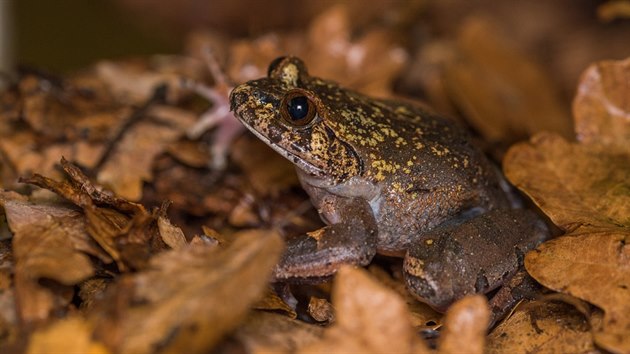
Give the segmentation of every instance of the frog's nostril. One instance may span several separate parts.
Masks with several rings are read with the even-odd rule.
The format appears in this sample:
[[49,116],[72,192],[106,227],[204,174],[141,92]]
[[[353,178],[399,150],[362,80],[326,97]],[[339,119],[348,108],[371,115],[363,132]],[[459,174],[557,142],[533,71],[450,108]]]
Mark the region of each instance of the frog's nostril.
[[238,107],[242,105],[247,101],[248,97],[248,95],[245,89],[242,86],[238,86],[232,90],[230,94],[230,109],[231,111],[235,111]]

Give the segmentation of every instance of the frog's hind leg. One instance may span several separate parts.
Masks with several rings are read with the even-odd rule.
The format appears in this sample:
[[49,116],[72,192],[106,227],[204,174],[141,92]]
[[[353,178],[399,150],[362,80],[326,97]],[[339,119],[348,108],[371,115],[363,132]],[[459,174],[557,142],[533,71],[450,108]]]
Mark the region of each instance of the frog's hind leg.
[[525,253],[534,248],[548,237],[549,231],[545,223],[532,211],[518,210],[493,210],[462,222],[439,226],[426,234],[409,248],[404,261],[404,271],[406,283],[412,294],[420,300],[443,312],[451,303],[468,294],[480,293],[485,294],[501,286],[517,273],[522,266]]

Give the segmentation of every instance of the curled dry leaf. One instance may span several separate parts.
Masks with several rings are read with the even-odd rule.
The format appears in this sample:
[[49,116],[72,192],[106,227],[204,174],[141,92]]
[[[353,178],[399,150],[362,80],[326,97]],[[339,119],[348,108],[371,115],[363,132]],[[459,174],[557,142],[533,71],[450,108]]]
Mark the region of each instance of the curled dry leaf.
[[630,58],[620,61],[605,61],[597,63],[589,67],[582,76],[578,89],[578,92],[573,104],[573,111],[575,118],[575,126],[577,138],[582,143],[602,146],[609,150],[630,154],[630,99]]
[[630,352],[630,319],[628,315],[630,311],[630,232],[610,233],[604,232],[562,237],[546,242],[534,251],[528,254],[525,260],[527,269],[539,282],[552,289],[565,292],[594,304],[605,311],[602,326],[594,334],[595,341],[602,347],[613,352]]
[[335,316],[334,308],[332,306],[330,302],[325,299],[317,298],[312,296],[309,301],[308,308],[308,312],[316,321],[330,323],[334,322]]
[[159,231],[161,238],[166,245],[173,249],[179,249],[183,247],[187,244],[186,238],[183,232],[179,227],[175,226],[171,223],[169,219],[163,216],[159,216],[157,222]]
[[539,131],[552,131],[566,137],[571,136],[571,124],[569,116],[551,79],[544,73],[542,69],[527,57],[526,53],[519,51],[510,40],[501,36],[502,31],[483,18],[472,17],[465,22],[457,39],[457,46],[459,56],[447,63],[444,69],[447,89],[458,107],[466,116],[474,127],[489,141],[515,141]]
[[67,182],[58,182],[49,178],[37,174],[27,179],[23,179],[22,182],[29,183],[49,190],[70,201],[76,205],[84,209],[85,217],[87,221],[86,230],[89,235],[107,254],[108,260],[113,260],[117,262],[121,270],[128,269],[122,261],[121,255],[115,244],[114,240],[120,233],[124,225],[128,224],[128,217],[112,209],[100,208],[96,207],[88,192],[90,184],[86,185],[85,189],[78,187]]
[[291,318],[294,319],[298,316],[295,310],[281,299],[271,288],[267,288],[265,295],[252,307],[258,310],[263,310],[277,312],[282,313]]
[[282,239],[274,232],[256,230],[241,234],[230,246],[223,250],[215,246],[200,243],[175,250],[164,252],[152,258],[148,269],[123,279],[109,294],[99,311],[91,313],[89,317],[96,327],[96,333],[109,347],[120,353],[151,353],[158,344],[164,352],[206,353],[224,335],[236,327],[246,315],[251,305],[263,295],[272,267],[281,255]]
[[[2,192],[0,196],[0,204],[4,208],[9,226],[13,233],[13,256],[15,260],[15,294],[19,301],[18,311],[20,319],[28,324],[46,320],[52,311],[62,311],[72,298],[71,286],[75,285],[93,275],[94,271],[90,260],[81,250],[94,250],[93,254],[99,254],[92,242],[85,238],[85,222],[76,210],[61,206],[49,205],[35,205],[28,202],[25,198],[14,193]],[[40,283],[41,279],[52,279],[54,283]]]
[[59,182],[40,175],[35,175],[21,181],[45,188],[72,202],[83,209],[83,216],[87,221],[84,228],[89,236],[107,253],[100,257],[104,262],[109,263],[113,260],[117,263],[119,271],[126,271],[130,269],[141,269],[145,267],[152,253],[157,253],[165,249],[181,246],[185,242],[185,238],[181,230],[171,224],[165,218],[165,211],[161,210],[157,213],[148,213],[142,205],[128,201],[113,194],[103,191],[101,187],[93,184],[77,167],[62,159],[61,164],[64,171],[70,177],[69,181]]
[[333,303],[337,311],[335,324],[326,331],[322,340],[313,344],[300,349],[299,353],[346,352],[373,352],[428,353],[428,349],[416,334],[411,322],[407,306],[400,296],[376,281],[365,271],[348,266],[343,266],[338,272],[335,279],[332,296]]
[[529,196],[551,219],[557,225],[565,230],[574,230],[580,227],[593,228],[605,228],[630,227],[630,193],[630,169],[629,156],[598,149],[594,146],[571,143],[558,136],[548,133],[542,133],[532,138],[529,143],[517,144],[509,150],[504,161],[504,171],[510,181]]
[[588,322],[583,315],[567,304],[546,302],[533,302],[520,307],[507,319],[501,323],[489,334],[487,341],[486,352],[492,354],[521,352],[532,353],[588,353],[597,352],[593,344]]

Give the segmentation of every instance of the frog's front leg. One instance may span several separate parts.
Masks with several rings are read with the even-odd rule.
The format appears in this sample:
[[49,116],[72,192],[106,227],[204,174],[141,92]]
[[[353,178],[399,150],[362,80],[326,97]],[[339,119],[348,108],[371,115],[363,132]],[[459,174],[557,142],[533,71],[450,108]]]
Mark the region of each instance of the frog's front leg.
[[549,233],[545,223],[534,213],[524,210],[494,210],[468,220],[441,225],[422,236],[420,240],[409,248],[404,263],[404,272],[407,285],[411,292],[420,300],[443,312],[453,302],[466,295],[476,293],[487,293],[501,286],[511,278],[522,266],[524,255],[548,237]]
[[369,204],[362,198],[348,198],[329,195],[323,198],[320,203],[320,213],[322,217],[329,225],[309,233],[288,240],[286,250],[280,262],[274,270],[275,281],[316,279],[333,275],[342,264],[367,265],[376,253],[376,246],[377,226]]

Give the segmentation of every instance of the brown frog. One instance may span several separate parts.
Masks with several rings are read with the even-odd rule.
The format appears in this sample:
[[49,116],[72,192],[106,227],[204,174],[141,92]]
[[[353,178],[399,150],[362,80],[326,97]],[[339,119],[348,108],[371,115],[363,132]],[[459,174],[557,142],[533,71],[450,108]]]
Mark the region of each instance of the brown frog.
[[230,94],[231,108],[249,130],[296,166],[299,179],[327,226],[287,241],[287,249],[275,272],[276,281],[296,281],[321,278],[333,275],[341,264],[367,265],[376,254],[404,257],[404,274],[409,289],[417,298],[439,310],[444,310],[455,300],[472,293],[486,293],[500,286],[516,273],[522,263],[522,256],[548,236],[546,225],[530,212],[512,208],[504,189],[505,183],[499,172],[473,144],[465,131],[455,123],[413,103],[372,98],[308,74],[303,61],[294,57],[281,57],[270,64],[268,77],[238,85]]

